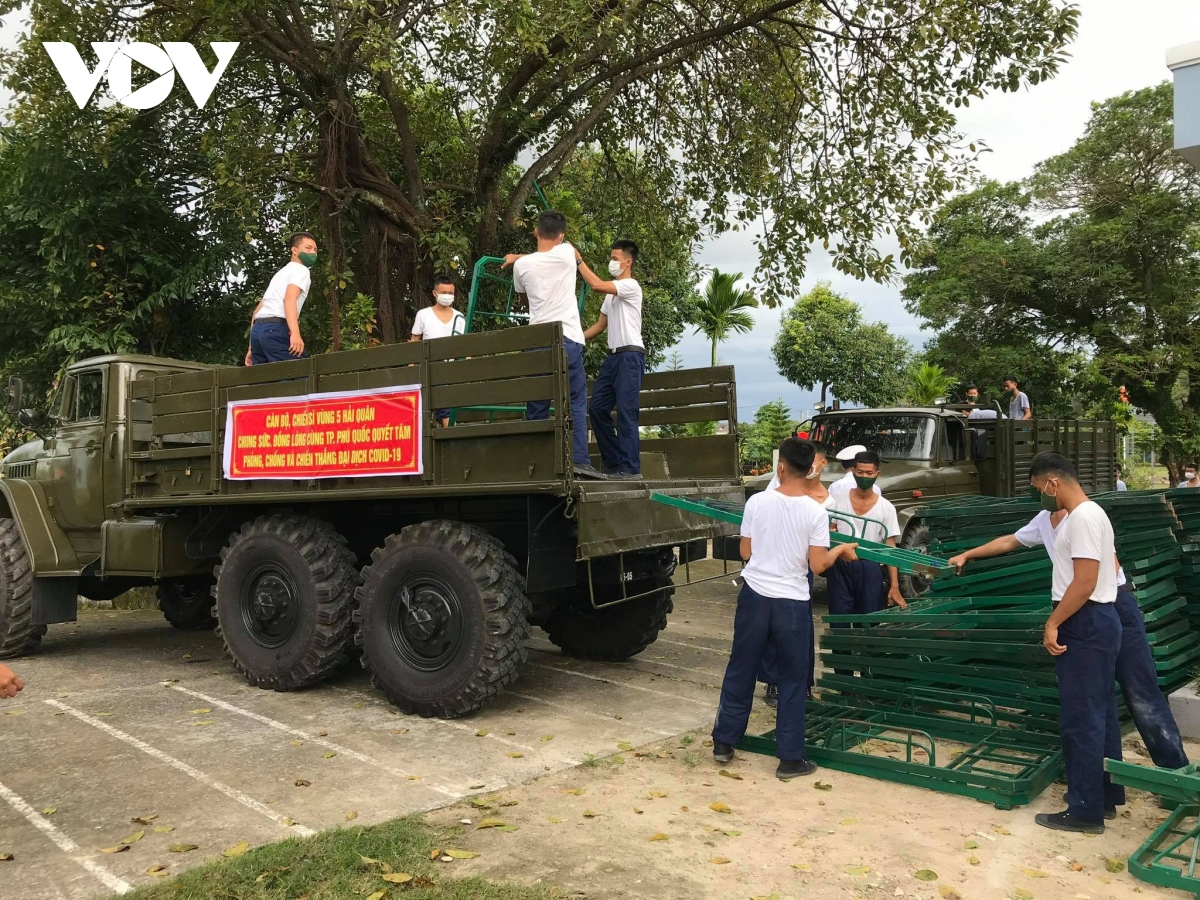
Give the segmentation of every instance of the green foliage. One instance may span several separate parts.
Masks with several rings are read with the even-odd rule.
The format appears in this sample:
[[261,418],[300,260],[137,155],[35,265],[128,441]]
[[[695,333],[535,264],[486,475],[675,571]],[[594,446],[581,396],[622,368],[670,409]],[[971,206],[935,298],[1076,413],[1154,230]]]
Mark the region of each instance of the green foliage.
[[883,323],[863,323],[858,304],[833,291],[828,282],[821,282],[785,313],[772,352],[780,373],[789,381],[810,391],[819,384],[822,404],[830,391],[843,402],[882,407],[898,400],[903,390],[903,373],[909,354],[907,342],[890,334]]
[[758,302],[751,291],[737,288],[736,283],[742,279],[742,273],[723,273],[714,268],[703,295],[697,303],[693,313],[696,334],[702,333],[709,339],[712,348],[711,363],[715,367],[718,363],[718,344],[733,334],[747,333],[754,328],[754,319],[747,310],[758,306]]
[[922,361],[910,366],[908,371],[903,402],[918,406],[932,406],[938,399],[947,398],[956,381],[941,366]]
[[1200,259],[1195,227],[1200,218],[1200,174],[1172,152],[1172,87],[1165,83],[1095,104],[1086,131],[1071,149],[1040,164],[1027,186],[989,183],[946,204],[938,213],[903,288],[907,306],[941,334],[927,356],[940,364],[975,359],[975,371],[959,371],[971,378],[986,373],[992,384],[1011,366],[1029,389],[1036,416],[1069,410],[1110,414],[1123,384],[1133,405],[1152,414],[1161,427],[1170,464],[1200,451]]
[[777,399],[761,406],[756,410],[754,424],[739,426],[744,464],[755,467],[770,466],[774,452],[783,440],[793,434],[797,423],[791,417],[791,412],[782,399]]

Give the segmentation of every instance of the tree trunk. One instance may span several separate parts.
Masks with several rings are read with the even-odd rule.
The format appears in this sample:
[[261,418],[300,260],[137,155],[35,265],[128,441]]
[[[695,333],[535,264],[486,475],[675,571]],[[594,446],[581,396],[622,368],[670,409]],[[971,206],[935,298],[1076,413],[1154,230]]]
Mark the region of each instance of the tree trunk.
[[821,382],[821,392],[820,401],[823,410],[826,405],[826,400],[828,384],[827,382]]
[[714,336],[711,343],[711,365],[715,368],[718,364],[718,339]]

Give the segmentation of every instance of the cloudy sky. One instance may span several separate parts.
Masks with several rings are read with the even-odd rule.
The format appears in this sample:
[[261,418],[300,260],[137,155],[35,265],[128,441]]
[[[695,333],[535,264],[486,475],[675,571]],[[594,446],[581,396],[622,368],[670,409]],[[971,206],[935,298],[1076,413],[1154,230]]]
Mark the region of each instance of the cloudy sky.
[[[983,156],[979,168],[985,177],[1014,181],[1028,175],[1037,161],[1066,150],[1082,132],[1091,102],[1169,79],[1164,57],[1167,48],[1200,39],[1200,3],[1195,0],[1146,0],[1137,4],[1124,0],[1082,0],[1079,35],[1069,50],[1071,57],[1055,79],[1020,93],[992,95],[963,112],[959,125],[970,139],[983,139],[993,151]],[[740,420],[750,421],[757,406],[781,396],[796,415],[811,408],[817,397],[786,382],[778,374],[769,352],[779,326],[782,309],[757,311],[755,331],[722,344],[721,361],[736,366]],[[835,271],[819,246],[810,256],[802,293],[821,280],[831,281],[835,289],[860,303],[868,320],[884,321],[894,333],[919,346],[928,338],[902,306],[898,284],[862,283]],[[733,233],[707,243],[696,256],[703,266],[750,274],[755,268],[757,255],[749,235]],[[679,347],[685,366],[707,366],[710,350],[704,336],[686,335]]]

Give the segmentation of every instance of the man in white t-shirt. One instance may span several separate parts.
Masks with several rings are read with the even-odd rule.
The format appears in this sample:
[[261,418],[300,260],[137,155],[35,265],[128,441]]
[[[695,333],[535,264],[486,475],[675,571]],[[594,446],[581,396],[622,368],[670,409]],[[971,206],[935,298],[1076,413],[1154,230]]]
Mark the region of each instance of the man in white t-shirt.
[[[433,301],[430,306],[418,310],[414,318],[410,342],[448,337],[465,333],[465,317],[453,307],[455,299],[455,284],[447,275],[436,275],[433,282],[432,297]],[[452,410],[448,408],[434,410],[434,419],[444,427],[448,426]]]
[[[862,444],[853,444],[837,452],[835,457],[841,464],[845,473],[842,478],[830,484],[829,489],[831,494],[851,491],[855,485],[855,476],[854,471],[855,459],[858,454],[869,449]],[[882,496],[882,490],[876,485],[873,491],[878,495]]]
[[1054,658],[1060,696],[1059,727],[1067,778],[1066,811],[1038,814],[1034,821],[1047,828],[1080,833],[1103,833],[1106,813],[1124,802],[1124,791],[1104,772],[1104,758],[1121,759],[1121,736],[1113,685],[1123,629],[1115,606],[1118,590],[1114,532],[1106,514],[1083,490],[1071,461],[1061,454],[1047,450],[1036,455],[1030,463],[1030,482],[1039,492],[1044,508],[1050,511],[1067,510],[1068,516],[1056,532],[1052,555],[1052,611],[1044,627],[1043,644]]
[[244,361],[247,366],[297,358],[307,358],[299,325],[299,316],[308,294],[311,283],[310,267],[317,261],[317,244],[313,235],[307,232],[298,232],[289,239],[290,261],[274,275],[253,313],[249,347]]
[[745,564],[734,623],[734,635],[712,735],[714,760],[723,765],[733,759],[733,749],[746,733],[761,658],[768,646],[774,648],[779,694],[775,736],[780,763],[775,774],[782,780],[813,773],[817,767],[805,759],[805,709],[808,647],[813,638],[807,572],[821,573],[839,558],[853,558],[854,544],[841,544],[831,549],[827,512],[806,493],[804,481],[813,464],[814,448],[810,442],[790,438],[782,441],[776,470],[780,477],[780,488],[757,493],[748,499],[742,519],[740,552]]
[[[1146,633],[1144,619],[1137,600],[1118,561],[1116,580],[1117,594],[1114,605],[1122,627],[1121,642],[1117,657],[1115,676],[1124,696],[1127,707],[1155,766],[1173,769],[1187,765],[1189,761],[1182,744],[1181,736],[1166,697],[1158,685],[1156,668]],[[1052,557],[1058,529],[1069,514],[1064,507],[1053,513],[1044,508],[1029,522],[1013,534],[1003,536],[950,558],[949,562],[957,567],[960,574],[968,561],[1001,555],[1025,547],[1042,546]],[[1113,818],[1116,809],[1106,809],[1105,818]]]
[[[577,270],[592,290],[606,295],[597,322],[585,331],[585,339],[590,341],[607,329],[609,351],[600,368],[593,386],[589,407],[591,423],[606,474],[619,479],[637,479],[641,477],[639,420],[641,383],[645,367],[645,353],[642,337],[642,288],[632,273],[638,252],[638,244],[629,240],[618,240],[612,244],[608,269],[611,281],[602,280],[590,269],[576,250]],[[612,417],[615,408],[617,419],[615,426]]]
[[[573,466],[576,475],[593,478],[604,478],[591,464],[588,450],[587,417],[587,388],[583,357],[585,341],[576,294],[576,254],[573,246],[564,240],[566,224],[565,216],[555,209],[540,213],[535,231],[538,250],[533,254],[507,254],[503,267],[512,267],[514,291],[527,303],[530,325],[558,322],[562,324],[568,372]],[[527,402],[526,418],[530,420],[548,419],[551,405],[550,399]]]

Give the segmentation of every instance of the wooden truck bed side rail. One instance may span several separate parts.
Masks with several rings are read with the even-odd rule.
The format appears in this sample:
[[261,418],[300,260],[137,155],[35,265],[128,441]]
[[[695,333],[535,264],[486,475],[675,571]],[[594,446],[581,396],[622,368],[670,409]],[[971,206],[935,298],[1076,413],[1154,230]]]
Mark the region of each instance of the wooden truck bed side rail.
[[1012,496],[1027,492],[1029,483],[1029,466],[1034,456],[1041,451],[1055,451],[1064,454],[1076,465],[1082,486],[1089,492],[1111,491],[1115,488],[1116,439],[1114,422],[1066,419],[1003,420],[997,422],[995,438],[999,444],[997,458],[1003,464],[998,467],[999,496]]
[[[131,385],[129,418],[142,442],[135,444],[128,491],[130,507],[261,500],[322,499],[313,493],[356,497],[391,496],[443,487],[449,493],[475,492],[485,485],[503,492],[564,491],[570,476],[567,466],[565,417],[568,388],[560,325],[542,325],[436,340],[382,346],[260,366],[219,368],[137,380]],[[379,388],[408,384],[421,385],[424,472],[418,476],[279,480],[227,481],[222,476],[222,453],[228,401]],[[550,398],[554,411],[548,421],[461,419],[451,428],[433,427],[433,410],[462,405],[515,404]]]

